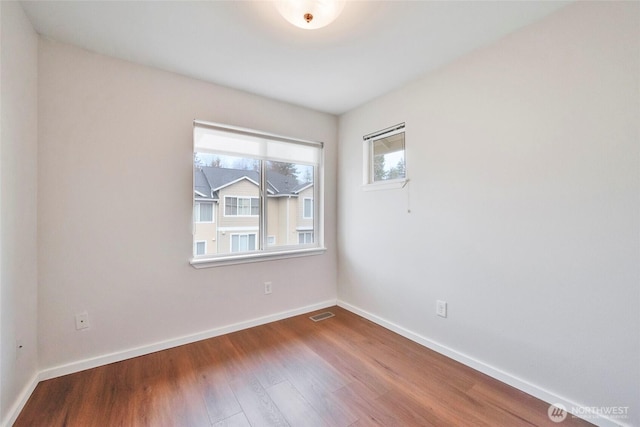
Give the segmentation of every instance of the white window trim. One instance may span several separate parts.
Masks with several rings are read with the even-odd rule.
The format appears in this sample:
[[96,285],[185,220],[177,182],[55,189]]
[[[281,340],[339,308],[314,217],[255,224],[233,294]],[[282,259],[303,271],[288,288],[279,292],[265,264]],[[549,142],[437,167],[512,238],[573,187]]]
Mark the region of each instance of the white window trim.
[[239,255],[225,255],[224,258],[194,258],[189,262],[194,268],[198,269],[224,266],[284,259],[320,255],[324,254],[327,249],[323,247],[308,248],[304,247],[290,250],[282,250],[270,252],[266,251],[258,253],[236,253]]
[[374,191],[383,190],[400,189],[405,187],[410,180],[407,178],[401,178],[403,179],[398,179],[383,181],[379,181],[375,183],[369,183],[362,186],[362,191]]
[[[208,268],[285,259],[322,255],[328,250],[324,245],[324,219],[324,205],[325,201],[324,188],[325,181],[324,176],[324,159],[325,155],[322,142],[300,139],[257,131],[250,129],[194,120],[194,136],[196,126],[207,127],[214,129],[245,134],[305,145],[319,147],[319,161],[315,164],[314,183],[314,233],[314,242],[317,246],[312,247],[295,245],[291,246],[280,246],[269,248],[264,248],[260,251],[244,253],[217,255],[212,255],[205,257],[192,257],[189,262],[196,269]],[[218,201],[218,209],[224,209]]]
[[[372,191],[396,189],[404,188],[409,181],[407,171],[407,157],[406,134],[405,123],[403,122],[397,125],[363,136],[363,178],[362,191]],[[378,139],[405,132],[405,144],[404,148],[405,158],[405,177],[391,180],[375,181],[372,180],[372,174],[373,162],[371,150],[371,143]]]
[[259,197],[249,196],[224,195],[224,200],[223,213],[224,217],[235,218],[256,218],[260,216],[258,215],[227,215],[226,212],[227,198],[248,199],[250,200],[249,207],[250,211],[251,209],[251,199],[258,199],[258,204],[259,202]]

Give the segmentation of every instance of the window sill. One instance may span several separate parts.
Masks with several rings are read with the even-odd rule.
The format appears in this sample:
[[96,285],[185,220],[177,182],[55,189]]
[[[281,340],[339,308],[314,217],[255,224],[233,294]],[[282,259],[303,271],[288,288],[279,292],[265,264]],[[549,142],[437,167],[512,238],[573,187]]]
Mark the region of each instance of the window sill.
[[320,255],[326,252],[326,248],[314,248],[267,252],[234,255],[215,258],[192,258],[189,263],[196,269],[208,268],[232,265],[267,261],[318,255]]
[[382,190],[399,189],[405,187],[409,180],[407,179],[397,179],[388,181],[365,184],[361,187],[363,191],[375,191]]

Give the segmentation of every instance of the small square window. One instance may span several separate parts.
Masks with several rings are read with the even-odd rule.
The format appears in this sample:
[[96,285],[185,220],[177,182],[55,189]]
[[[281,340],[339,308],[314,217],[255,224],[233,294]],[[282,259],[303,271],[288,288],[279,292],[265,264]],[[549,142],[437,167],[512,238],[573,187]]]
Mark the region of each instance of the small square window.
[[365,168],[365,184],[372,184],[405,180],[406,176],[405,139],[404,123],[364,136]]
[[309,244],[313,243],[314,239],[314,234],[311,230],[306,232],[299,232],[298,235],[298,243],[301,244]]
[[205,241],[196,241],[194,247],[194,255],[198,256],[199,255],[205,255],[207,251],[207,242]]

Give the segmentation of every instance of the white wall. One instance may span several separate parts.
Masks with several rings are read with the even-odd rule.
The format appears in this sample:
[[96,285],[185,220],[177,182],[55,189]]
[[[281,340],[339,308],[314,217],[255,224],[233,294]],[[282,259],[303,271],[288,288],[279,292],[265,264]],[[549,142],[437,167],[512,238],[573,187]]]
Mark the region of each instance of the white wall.
[[[504,373],[518,383],[586,406],[630,406],[629,422],[640,426],[640,275],[639,97],[640,3],[582,2],[569,6],[552,16],[340,117],[339,138],[339,299],[350,306],[453,350],[452,352]],[[411,181],[405,190],[362,192],[362,135],[406,121],[407,169]],[[434,316],[436,298],[449,302],[449,317],[445,319]]]
[[[337,118],[335,117],[96,54],[41,38],[39,53],[39,270],[39,345],[41,366],[46,369],[184,336],[336,299],[336,192]],[[206,120],[326,142],[326,244],[329,249],[325,255],[198,270],[188,264],[192,251],[192,119]],[[74,314],[85,310],[89,313],[91,329],[83,332],[75,331]],[[265,297],[263,281],[273,282],[273,294]]]
[[[37,67],[37,36],[17,2],[0,1],[1,40],[0,155],[0,347],[0,426],[5,423],[13,409],[28,392],[37,368],[37,241],[36,237],[37,223]],[[16,340],[22,341],[23,348],[16,354]]]
[[[336,172],[337,137],[334,117],[98,55],[43,39],[36,57],[37,38],[17,4],[0,1],[2,57],[1,167],[0,422],[37,369],[35,346],[37,318],[41,369],[46,369],[136,347],[331,300],[336,297],[336,173],[340,175],[340,246],[339,273],[340,297],[345,303],[387,320],[556,395],[588,406],[632,406],[632,423],[640,425],[640,384],[639,245],[638,42],[638,3],[579,3],[340,118],[340,165]],[[194,117],[327,142],[327,255],[201,270],[187,264],[191,251],[191,124]],[[402,191],[361,192],[361,136],[369,132],[406,120],[410,185]],[[75,332],[73,314],[87,309],[92,325],[87,332]],[[449,319],[435,318],[435,299],[449,301]],[[274,283],[274,293],[266,298],[261,292],[265,279]],[[17,336],[26,346],[17,362],[14,351]],[[36,187],[39,243],[36,249]],[[36,314],[36,273],[39,281]]]

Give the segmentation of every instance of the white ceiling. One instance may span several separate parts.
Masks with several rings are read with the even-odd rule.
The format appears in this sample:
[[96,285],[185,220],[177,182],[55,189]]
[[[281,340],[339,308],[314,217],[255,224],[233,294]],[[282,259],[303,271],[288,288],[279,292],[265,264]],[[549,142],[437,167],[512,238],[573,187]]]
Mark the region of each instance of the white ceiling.
[[316,30],[303,30],[291,25],[279,15],[273,2],[267,1],[22,1],[23,8],[39,33],[56,40],[80,46],[89,50],[322,111],[340,114],[406,83],[421,75],[541,18],[566,5],[563,1],[348,1],[341,16],[330,26]]

